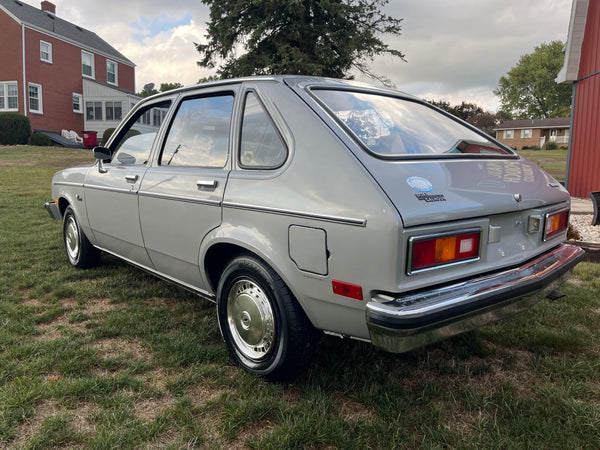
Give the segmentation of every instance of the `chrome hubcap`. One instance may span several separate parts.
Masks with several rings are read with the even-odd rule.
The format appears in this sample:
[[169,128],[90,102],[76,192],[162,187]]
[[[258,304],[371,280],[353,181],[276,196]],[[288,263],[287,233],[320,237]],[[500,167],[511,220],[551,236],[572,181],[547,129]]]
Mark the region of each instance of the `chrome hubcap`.
[[227,302],[227,316],[229,329],[237,347],[244,357],[254,360],[262,360],[268,356],[273,347],[276,331],[273,310],[267,296],[258,285],[247,279],[243,279],[236,282],[229,291]]
[[67,220],[65,231],[65,238],[66,250],[68,255],[70,259],[74,261],[78,258],[79,252],[79,234],[78,230],[77,225],[74,218],[71,215]]

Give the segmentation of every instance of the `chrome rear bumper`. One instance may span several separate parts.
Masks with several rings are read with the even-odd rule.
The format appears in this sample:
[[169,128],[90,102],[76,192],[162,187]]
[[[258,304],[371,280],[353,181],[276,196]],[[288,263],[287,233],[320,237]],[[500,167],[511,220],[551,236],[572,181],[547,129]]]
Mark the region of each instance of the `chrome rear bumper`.
[[397,297],[385,295],[376,295],[366,306],[367,323],[372,343],[376,346],[388,351],[396,353],[404,352],[472,329],[526,309],[538,302],[544,295],[538,291],[551,291],[559,285],[563,278],[583,257],[584,251],[576,246],[563,244],[551,251],[541,255],[519,267],[505,270],[459,283]]

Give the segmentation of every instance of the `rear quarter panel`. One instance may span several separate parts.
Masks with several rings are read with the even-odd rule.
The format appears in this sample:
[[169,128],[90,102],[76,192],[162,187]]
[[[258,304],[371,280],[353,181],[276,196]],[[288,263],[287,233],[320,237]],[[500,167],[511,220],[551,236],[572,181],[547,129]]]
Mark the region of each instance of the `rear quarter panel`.
[[[274,119],[281,129],[289,148],[290,156],[284,166],[272,171],[233,170],[229,178],[223,201],[223,225],[205,240],[205,245],[220,242],[236,243],[256,253],[276,270],[289,287],[315,326],[321,329],[368,338],[364,309],[370,291],[385,286],[392,288],[398,269],[397,248],[402,245],[398,240],[400,233],[400,222],[398,214],[363,167],[310,109],[290,90],[284,86],[274,84],[256,87]],[[290,254],[290,227],[323,230],[326,237],[326,275],[300,269]],[[333,279],[360,285],[363,289],[364,301],[333,294],[332,284]],[[323,236],[321,231],[314,236]]]

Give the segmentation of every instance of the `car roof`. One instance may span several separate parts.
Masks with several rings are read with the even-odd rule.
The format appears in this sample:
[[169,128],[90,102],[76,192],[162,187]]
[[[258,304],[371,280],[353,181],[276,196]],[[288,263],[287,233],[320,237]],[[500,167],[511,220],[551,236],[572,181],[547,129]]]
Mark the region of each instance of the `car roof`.
[[388,95],[400,96],[416,100],[420,99],[395,89],[376,85],[365,82],[353,80],[303,75],[260,75],[219,80],[187,86],[157,94],[159,96],[186,92],[200,88],[215,86],[223,86],[248,82],[274,82],[284,84],[294,89],[303,90],[316,87],[338,89],[348,89],[366,91]]

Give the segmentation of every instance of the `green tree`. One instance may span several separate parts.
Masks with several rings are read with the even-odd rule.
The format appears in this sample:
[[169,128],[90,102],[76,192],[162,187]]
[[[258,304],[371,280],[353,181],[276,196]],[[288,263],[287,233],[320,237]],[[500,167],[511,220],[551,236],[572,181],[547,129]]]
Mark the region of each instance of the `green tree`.
[[207,77],[203,77],[198,80],[198,84],[202,83],[206,83],[220,80],[221,79],[219,76],[213,75],[211,75]]
[[493,136],[494,134],[493,129],[501,123],[504,116],[500,113],[493,113],[488,111],[484,111],[481,107],[476,104],[463,101],[460,105],[452,105],[448,102],[442,100],[438,101],[432,100],[428,100],[429,103],[447,112],[464,120],[489,135]]
[[427,102],[453,115],[458,116],[459,116],[458,111],[457,113],[456,107],[452,106],[449,102],[442,100],[437,101],[435,100],[427,100]]
[[182,87],[184,85],[178,82],[173,83],[161,83],[159,90],[156,90],[153,83],[147,84],[144,88],[138,95],[143,98],[151,96],[156,94],[160,92],[165,92]]
[[174,83],[161,83],[160,88],[160,92],[166,92],[170,90],[172,90],[183,87],[183,84],[179,83],[180,82],[176,82]]
[[564,62],[565,46],[561,41],[553,41],[536,47],[533,53],[521,56],[517,65],[509,70],[507,74],[500,78],[498,87],[494,92],[501,100],[502,110],[517,119],[563,117],[570,115],[571,93],[571,86],[558,84],[555,80]]
[[388,54],[404,59],[404,55],[399,51],[391,48],[380,39],[380,35],[400,35],[400,20],[381,13],[380,9],[389,0],[267,0],[257,1],[235,0],[202,0],[210,9],[206,44],[195,44],[201,56],[198,66],[209,68],[218,67],[217,73],[221,78],[266,74],[302,74],[345,78],[352,69],[385,82],[390,81],[371,72],[369,64],[375,56]]

